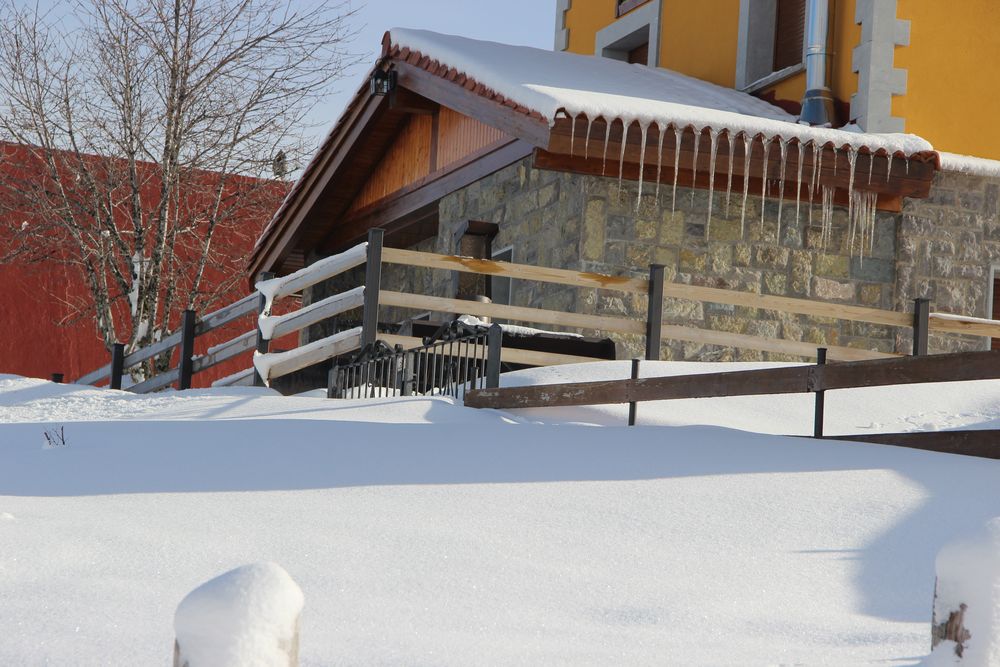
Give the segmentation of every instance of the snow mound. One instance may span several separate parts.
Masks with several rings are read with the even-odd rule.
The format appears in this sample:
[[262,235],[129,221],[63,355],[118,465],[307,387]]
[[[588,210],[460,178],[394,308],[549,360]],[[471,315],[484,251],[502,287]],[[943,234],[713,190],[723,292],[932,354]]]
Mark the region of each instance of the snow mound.
[[197,667],[288,667],[290,655],[297,655],[298,623],[304,600],[302,591],[288,573],[278,564],[265,562],[242,566],[225,573],[201,585],[186,596],[177,608],[174,622],[180,658],[178,664]]
[[[968,632],[968,639],[963,641],[961,665],[968,667],[986,667],[1000,665],[1000,517],[987,522],[985,529],[975,537],[949,544],[942,549],[936,560],[937,584],[933,616],[938,624],[946,623],[953,612],[962,612],[962,624]],[[956,664],[956,641],[945,641],[937,646],[926,664],[933,667]]]

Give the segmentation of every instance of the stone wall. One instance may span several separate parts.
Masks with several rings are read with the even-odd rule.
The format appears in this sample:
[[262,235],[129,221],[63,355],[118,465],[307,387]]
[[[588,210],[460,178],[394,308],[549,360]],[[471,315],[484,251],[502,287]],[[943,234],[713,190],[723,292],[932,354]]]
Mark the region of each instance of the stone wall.
[[[710,220],[708,192],[679,187],[674,205],[671,186],[644,184],[641,200],[636,182],[618,183],[617,179],[535,169],[528,157],[440,200],[438,235],[415,249],[456,254],[456,231],[466,219],[498,223],[494,250],[513,247],[513,262],[645,278],[651,263],[665,264],[667,281],[911,312],[914,297],[930,297],[933,310],[986,317],[992,265],[1000,265],[1000,222],[997,218],[999,182],[962,174],[938,174],[929,200],[907,200],[902,214],[878,213],[873,251],[861,258],[850,252],[846,208],[834,208],[832,235],[825,248],[821,241],[819,206],[810,213],[809,204],[786,200],[781,207],[781,233],[778,239],[777,185],[772,186],[761,217],[761,193],[748,196],[745,216],[741,216],[742,184],[736,182],[727,207],[724,183],[715,191]],[[887,351],[908,352],[912,343],[909,329],[784,314],[754,308],[666,299],[665,322],[742,334]],[[511,303],[541,308],[645,319],[646,297],[608,290],[584,289],[514,280]],[[384,288],[455,297],[458,283],[449,272],[387,265],[383,275]],[[671,340],[664,341],[660,358],[678,360],[790,360],[782,355]],[[984,338],[932,335],[931,350],[983,349]],[[360,283],[360,272],[312,289],[307,302]],[[613,335],[620,344],[619,357],[640,355],[645,347],[642,336]],[[416,314],[411,311],[382,309],[381,321],[394,322]],[[329,334],[332,325],[315,327],[308,339]],[[349,313],[341,318],[340,327],[353,322]]]
[[[993,268],[1000,268],[1000,179],[957,173],[940,172],[936,178],[929,198],[922,200],[907,200],[898,233],[897,280],[894,307],[901,309],[917,297],[930,298],[931,310],[987,318],[992,316],[990,299]],[[986,349],[988,341],[981,337],[964,337],[952,335],[931,335],[930,352]],[[907,332],[901,332],[901,345],[908,346],[910,338]]]

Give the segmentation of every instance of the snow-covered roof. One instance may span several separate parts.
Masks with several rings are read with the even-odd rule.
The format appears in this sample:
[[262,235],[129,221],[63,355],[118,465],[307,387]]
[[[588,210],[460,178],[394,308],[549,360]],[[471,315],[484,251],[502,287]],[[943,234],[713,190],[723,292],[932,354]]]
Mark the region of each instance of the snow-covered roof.
[[559,116],[598,118],[639,124],[715,130],[788,140],[854,148],[863,152],[884,152],[904,156],[934,150],[926,140],[910,134],[876,134],[803,125],[782,109],[746,93],[659,68],[634,65],[612,59],[477,40],[423,30],[395,28],[388,32],[384,43],[385,53],[434,72],[446,73],[449,80],[462,79],[464,87],[554,124]]

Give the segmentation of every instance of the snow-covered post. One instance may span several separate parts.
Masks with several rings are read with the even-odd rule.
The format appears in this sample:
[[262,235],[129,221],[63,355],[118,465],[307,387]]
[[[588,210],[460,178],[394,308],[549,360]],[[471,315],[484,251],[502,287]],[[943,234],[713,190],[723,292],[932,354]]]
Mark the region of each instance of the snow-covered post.
[[243,665],[256,665],[262,667],[298,667],[299,622],[304,599],[300,588],[283,568],[276,564],[266,562],[241,566],[203,584],[188,594],[177,608],[174,621],[176,636],[173,667],[237,667]]
[[1000,517],[987,523],[984,531],[973,538],[953,543],[942,549],[936,560],[937,577],[932,620],[932,653],[926,665],[961,665],[971,667],[985,667],[1000,664]]
[[[256,327],[257,333],[257,339],[256,350],[258,354],[268,354],[270,341],[265,337],[260,325],[260,318],[271,314],[269,312],[265,312],[267,308],[267,298],[263,293],[259,293],[257,311],[258,315]],[[271,272],[261,272],[258,276],[257,282],[259,283],[273,279],[276,275]],[[253,382],[254,386],[262,387],[266,384],[255,367]]]

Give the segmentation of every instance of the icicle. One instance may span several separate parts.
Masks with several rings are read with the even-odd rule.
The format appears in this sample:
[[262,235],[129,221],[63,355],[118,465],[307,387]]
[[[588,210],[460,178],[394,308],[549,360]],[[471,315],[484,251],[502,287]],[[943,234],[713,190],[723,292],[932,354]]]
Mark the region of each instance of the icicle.
[[851,145],[847,150],[847,154],[849,169],[848,202],[849,209],[848,212],[848,218],[850,230],[850,252],[853,252],[855,233],[856,232],[854,214],[854,186],[857,152]]
[[640,163],[639,168],[639,178],[638,191],[636,205],[636,212],[638,213],[642,195],[643,185],[644,169],[646,146],[649,124],[640,124],[641,134]]
[[623,133],[621,141],[621,147],[619,159],[619,164],[618,185],[619,193],[621,193],[622,188],[623,172],[625,152],[627,144],[627,135],[631,123],[627,124],[626,125],[623,119]]
[[655,195],[657,202],[659,202],[659,193],[661,182],[663,147],[665,132],[665,127],[657,122],[658,134],[659,132],[658,143],[657,171]]
[[895,155],[891,152],[889,152],[887,160],[887,165],[886,180],[887,184],[890,181],[893,161]]
[[811,141],[812,153],[809,188],[807,192],[809,196],[809,202],[808,223],[811,227],[813,216],[813,206],[817,189],[817,166],[819,150],[816,141]]
[[796,186],[796,213],[795,218],[796,226],[799,226],[800,216],[800,207],[803,167],[803,142],[800,140],[797,145],[797,156],[798,162],[797,167]]
[[570,155],[573,157],[574,153],[575,135],[576,123],[578,116],[571,116],[571,136]]
[[696,180],[698,164],[699,151],[701,139],[701,131],[693,128],[694,136],[694,145],[692,169],[692,175],[691,202],[693,206],[696,190]]
[[763,149],[762,195],[761,208],[761,216],[760,229],[763,234],[765,215],[765,208],[766,200],[768,179],[767,181],[769,156],[772,140],[762,137]]
[[602,176],[606,174],[606,163],[610,137],[611,127],[612,122],[605,119],[606,127],[606,134],[604,144],[602,167]]
[[727,179],[727,185],[726,202],[725,215],[728,220],[729,215],[731,191],[732,189],[733,165],[734,161],[734,147],[733,134],[730,130],[726,132],[729,156],[728,156]]
[[740,237],[743,238],[744,234],[746,210],[749,189],[750,167],[752,148],[752,137],[747,133],[743,133],[744,143],[744,181],[741,216],[741,232]]
[[593,120],[592,116],[588,116],[588,120],[587,125],[585,141],[585,153],[584,158],[589,160],[589,142],[591,134],[591,131]]
[[874,246],[874,242],[876,219],[877,211],[878,193],[873,191],[869,193],[870,200],[869,205],[870,226],[871,230],[869,237],[870,240],[869,255],[873,254]]
[[821,186],[821,226],[822,228],[821,239],[822,246],[825,251],[832,238],[833,202],[834,188],[826,186]]
[[875,153],[869,153],[869,163],[868,182],[869,186],[872,181],[874,161],[875,161]]
[[676,195],[678,181],[679,167],[679,162],[683,129],[676,126],[674,126],[675,142],[674,168],[673,179],[673,185],[671,209],[671,213],[673,217],[675,211]]
[[709,230],[713,208],[714,198],[714,185],[719,131],[714,129],[710,129],[710,150],[709,173],[708,210],[705,235],[708,239]]
[[777,230],[776,237],[776,241],[780,246],[781,218],[783,204],[786,168],[788,142],[783,141],[779,138],[780,164],[779,173],[778,196]]
[[833,146],[833,175],[836,179],[837,173],[839,160],[837,151],[835,146]]
[[905,170],[906,175],[908,176],[909,172],[909,167],[910,161],[908,158],[904,158]]

